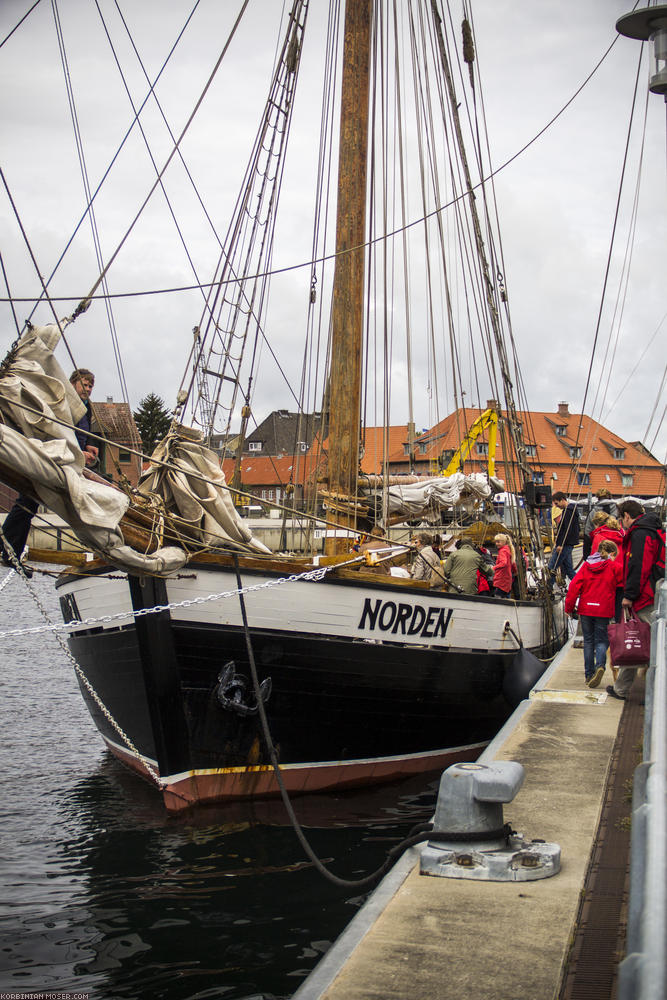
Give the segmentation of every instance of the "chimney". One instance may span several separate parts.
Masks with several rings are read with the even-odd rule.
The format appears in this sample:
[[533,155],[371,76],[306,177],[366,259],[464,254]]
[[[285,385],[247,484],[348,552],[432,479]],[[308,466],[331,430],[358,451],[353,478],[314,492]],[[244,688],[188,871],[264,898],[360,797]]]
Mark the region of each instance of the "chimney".
[[569,402],[558,402],[558,416],[564,418],[569,417]]
[[497,400],[493,399],[487,399],[486,405],[486,409],[490,409],[499,410],[500,408]]

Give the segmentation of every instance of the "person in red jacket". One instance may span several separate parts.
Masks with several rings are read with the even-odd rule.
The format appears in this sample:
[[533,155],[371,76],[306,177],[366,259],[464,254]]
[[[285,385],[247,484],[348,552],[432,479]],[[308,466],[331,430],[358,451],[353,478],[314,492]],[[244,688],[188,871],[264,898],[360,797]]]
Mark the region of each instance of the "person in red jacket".
[[497,553],[493,576],[494,596],[506,598],[511,594],[513,575],[516,571],[516,559],[514,547],[508,534],[500,533],[494,537],[494,543],[497,547]]
[[[606,539],[614,542],[618,548],[618,554],[615,561],[623,568],[623,557],[622,546],[624,533],[615,517],[598,511],[594,516],[593,522],[598,517],[605,518],[595,526],[591,536],[591,554],[596,553],[601,542]],[[623,585],[622,586],[623,572],[616,594],[614,614],[614,620],[620,623],[622,611]]]
[[588,557],[569,585],[565,603],[565,613],[572,615],[576,606],[581,622],[583,637],[584,667],[587,686],[593,688],[599,686],[605,671],[607,650],[609,645],[607,627],[614,612],[616,590],[622,578],[622,566],[615,561],[618,554],[618,548],[612,541],[604,540],[599,544],[597,552]]
[[[618,513],[621,525],[625,531],[622,549],[624,568],[622,607],[631,610],[643,621],[650,622],[654,608],[656,579],[660,574],[656,568],[661,564],[664,575],[664,532],[659,516],[651,511],[645,513],[643,508],[637,501],[627,500],[618,505]],[[611,697],[622,700],[626,699],[637,672],[637,667],[621,667],[613,685],[609,685],[606,690]]]

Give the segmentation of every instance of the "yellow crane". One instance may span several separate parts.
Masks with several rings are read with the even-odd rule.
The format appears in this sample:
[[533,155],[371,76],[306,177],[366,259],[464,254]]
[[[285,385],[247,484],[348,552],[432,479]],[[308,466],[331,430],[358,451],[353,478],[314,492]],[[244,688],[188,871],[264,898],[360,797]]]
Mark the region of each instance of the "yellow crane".
[[495,458],[498,422],[498,413],[494,408],[489,408],[482,413],[472,424],[463,439],[459,447],[454,453],[447,466],[442,472],[442,476],[446,477],[463,470],[463,462],[469,458],[475,441],[485,430],[489,430],[488,447],[488,476],[495,476]]

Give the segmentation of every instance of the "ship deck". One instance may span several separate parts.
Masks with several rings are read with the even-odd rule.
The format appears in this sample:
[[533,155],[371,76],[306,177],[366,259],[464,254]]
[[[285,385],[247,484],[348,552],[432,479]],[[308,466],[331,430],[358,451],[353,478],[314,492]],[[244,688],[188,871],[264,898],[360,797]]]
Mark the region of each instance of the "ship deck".
[[514,801],[504,807],[505,820],[528,836],[561,845],[561,872],[554,877],[532,882],[482,882],[419,875],[419,846],[406,852],[296,994],[293,1000],[371,1000],[486,997],[501,1000],[614,995],[618,964],[623,956],[627,895],[632,773],[640,761],[643,718],[643,682],[636,681],[626,703],[607,697],[605,687],[612,679],[608,670],[598,690],[589,691],[583,683],[583,653],[570,641],[554,662],[529,701],[522,704],[480,760],[517,760],[525,767],[526,779]]

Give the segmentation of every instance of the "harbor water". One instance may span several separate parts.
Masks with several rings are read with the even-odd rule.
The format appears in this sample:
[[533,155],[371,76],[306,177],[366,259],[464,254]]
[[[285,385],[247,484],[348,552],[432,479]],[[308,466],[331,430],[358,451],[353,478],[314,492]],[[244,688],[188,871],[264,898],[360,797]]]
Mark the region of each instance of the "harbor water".
[[[332,885],[306,860],[280,801],[202,809],[184,817],[168,817],[155,790],[127,771],[108,754],[83,705],[73,668],[52,633],[0,639],[0,720],[2,728],[0,819],[0,992],[72,992],[102,999],[145,997],[175,1000],[290,998],[367,896]],[[295,799],[295,810],[317,855],[341,878],[360,878],[380,866],[388,849],[401,841],[415,824],[431,818],[438,776],[430,776],[378,790]],[[36,573],[29,586],[13,575],[0,592],[0,632],[44,624],[42,607],[55,623],[61,620],[51,575]]]

